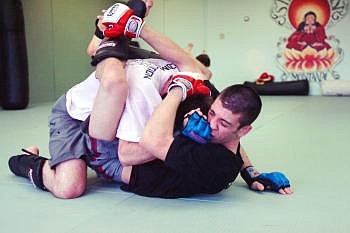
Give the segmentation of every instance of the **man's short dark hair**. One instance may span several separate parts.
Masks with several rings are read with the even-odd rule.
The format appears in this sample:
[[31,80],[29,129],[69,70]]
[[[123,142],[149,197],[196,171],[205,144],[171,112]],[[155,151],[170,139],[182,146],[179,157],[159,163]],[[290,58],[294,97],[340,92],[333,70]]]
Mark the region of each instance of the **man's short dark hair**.
[[218,97],[222,104],[224,108],[225,108],[236,114],[241,114],[239,122],[241,127],[252,124],[258,116],[261,110],[262,102],[260,97],[255,90],[249,87],[239,84],[233,85],[226,88],[222,91]]
[[208,55],[206,54],[201,54],[197,56],[196,59],[201,62],[204,66],[209,67],[210,65],[210,59]]
[[179,105],[176,116],[175,121],[174,127],[174,131],[182,130],[183,126],[183,123],[185,114],[196,108],[200,108],[201,112],[205,115],[207,115],[211,105],[214,99],[210,96],[202,95],[198,94],[198,95],[189,96]]

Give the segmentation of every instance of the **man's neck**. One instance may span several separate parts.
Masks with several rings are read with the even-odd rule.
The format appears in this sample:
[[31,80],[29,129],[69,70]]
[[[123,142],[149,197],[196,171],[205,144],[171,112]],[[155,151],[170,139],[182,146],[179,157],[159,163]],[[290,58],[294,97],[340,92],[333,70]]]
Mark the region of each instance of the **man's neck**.
[[237,154],[237,149],[240,142],[239,140],[233,140],[231,141],[223,144],[223,146],[224,146],[229,150],[235,154]]

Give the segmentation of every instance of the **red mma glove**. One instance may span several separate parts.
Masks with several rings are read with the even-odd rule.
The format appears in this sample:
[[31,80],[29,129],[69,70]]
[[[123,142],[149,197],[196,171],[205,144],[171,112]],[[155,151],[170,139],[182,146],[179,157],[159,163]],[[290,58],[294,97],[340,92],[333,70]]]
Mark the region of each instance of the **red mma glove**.
[[143,19],[135,15],[134,14],[134,10],[130,8],[126,5],[121,3],[116,3],[109,8],[104,14],[102,22],[106,27],[104,31],[104,36],[112,38],[118,37],[124,35],[130,38],[135,38],[139,37],[141,31],[144,23]]
[[182,101],[186,99],[187,96],[196,95],[194,94],[210,95],[210,89],[205,85],[203,80],[199,79],[201,77],[198,73],[184,72],[180,72],[171,76],[171,82],[168,88],[168,92],[174,87],[181,87],[183,93],[182,97]]

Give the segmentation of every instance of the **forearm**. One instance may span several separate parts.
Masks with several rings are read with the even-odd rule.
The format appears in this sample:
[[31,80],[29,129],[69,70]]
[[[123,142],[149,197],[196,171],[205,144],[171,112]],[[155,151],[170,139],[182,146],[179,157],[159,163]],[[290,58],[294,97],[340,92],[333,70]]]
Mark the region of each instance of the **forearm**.
[[150,161],[156,159],[153,155],[142,147],[141,147],[139,143],[135,142],[130,142],[122,140],[119,140],[118,152],[118,156],[121,163],[122,163],[123,167],[133,165],[142,164]]
[[241,170],[247,167],[252,166],[252,164],[247,154],[242,145],[240,147],[240,151],[241,157],[243,161],[243,164]]
[[166,155],[174,139],[173,134],[173,130],[176,113],[178,107],[181,102],[182,96],[182,92],[181,88],[175,87],[169,92],[167,96],[156,109],[153,113],[150,119],[146,125],[143,135],[140,141],[141,146],[143,147],[152,154],[161,160],[165,160]]
[[181,71],[185,71],[201,73],[201,70],[197,63],[195,58],[188,52],[184,49],[179,46],[173,41],[164,35],[154,30],[146,24],[141,32],[140,37],[144,40],[165,59],[177,65]]
[[197,59],[196,62],[198,66],[201,71],[201,74],[205,77],[202,79],[206,80],[210,80],[212,76],[212,72],[205,66],[200,62]]

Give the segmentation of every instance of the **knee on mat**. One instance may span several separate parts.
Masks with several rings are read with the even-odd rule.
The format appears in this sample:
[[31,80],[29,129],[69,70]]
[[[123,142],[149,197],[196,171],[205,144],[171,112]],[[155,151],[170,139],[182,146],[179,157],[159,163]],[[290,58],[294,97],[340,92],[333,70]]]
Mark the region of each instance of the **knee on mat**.
[[56,185],[53,191],[53,194],[57,197],[63,199],[71,199],[79,197],[84,194],[84,193],[86,189],[86,183],[84,182],[76,182],[74,183],[67,184],[61,185]]

